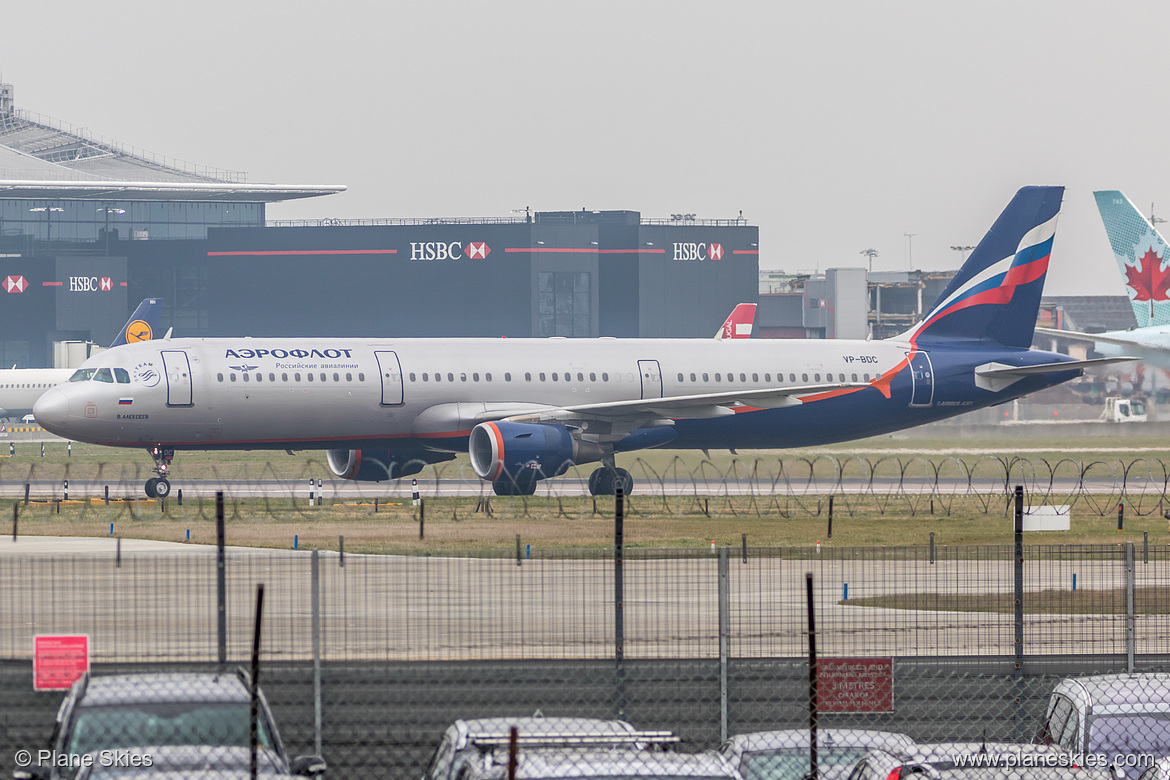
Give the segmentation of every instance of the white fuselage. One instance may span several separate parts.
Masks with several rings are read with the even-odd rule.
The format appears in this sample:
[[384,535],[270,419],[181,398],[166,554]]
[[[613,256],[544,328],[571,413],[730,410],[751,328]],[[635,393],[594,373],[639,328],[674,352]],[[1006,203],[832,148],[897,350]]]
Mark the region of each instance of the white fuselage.
[[20,417],[31,413],[35,403],[46,390],[69,379],[75,369],[40,368],[14,369],[0,369],[0,417]]

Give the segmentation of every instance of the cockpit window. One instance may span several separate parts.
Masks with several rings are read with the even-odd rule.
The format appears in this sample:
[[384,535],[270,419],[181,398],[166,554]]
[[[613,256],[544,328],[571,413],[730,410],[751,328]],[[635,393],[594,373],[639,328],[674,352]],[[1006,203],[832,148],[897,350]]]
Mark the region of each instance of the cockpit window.
[[93,379],[95,381],[110,383],[114,382],[110,368],[100,368],[95,372]]
[[128,371],[123,368],[114,368],[113,371],[117,383],[124,384],[130,383],[130,379]]
[[70,378],[69,382],[74,382],[89,381],[93,376],[96,370],[92,368],[87,369],[83,368],[84,369],[78,369]]

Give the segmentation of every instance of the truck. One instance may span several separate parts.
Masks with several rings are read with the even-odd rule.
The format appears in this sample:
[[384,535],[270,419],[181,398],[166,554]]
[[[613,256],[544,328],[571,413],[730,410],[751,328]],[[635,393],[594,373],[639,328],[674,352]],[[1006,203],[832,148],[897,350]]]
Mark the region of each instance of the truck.
[[1122,398],[1115,396],[1105,398],[1105,407],[1100,417],[1100,421],[1121,423],[1132,422],[1147,422],[1147,409],[1145,400],[1140,398]]

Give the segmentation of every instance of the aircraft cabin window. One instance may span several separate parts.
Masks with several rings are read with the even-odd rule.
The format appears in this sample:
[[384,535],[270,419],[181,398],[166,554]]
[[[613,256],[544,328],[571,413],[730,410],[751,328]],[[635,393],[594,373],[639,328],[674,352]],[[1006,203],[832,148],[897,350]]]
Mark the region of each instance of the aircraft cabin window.
[[506,382],[510,382],[511,380],[511,376],[510,372],[506,372],[504,376],[504,378]]
[[233,373],[229,375],[230,381],[235,382],[236,380],[236,375],[237,374]]
[[875,381],[879,381],[882,379],[882,375],[880,373],[876,373],[874,377]]
[[807,382],[809,378],[807,373],[803,373],[801,376],[803,382]]
[[[327,375],[323,372],[321,372],[319,376],[320,376],[320,381],[325,382],[327,379]],[[336,380],[336,376],[335,374],[335,378]]]
[[557,372],[552,372],[551,377],[552,381],[554,382],[558,381],[558,376]]
[[590,381],[595,383],[596,379],[596,373],[594,372],[590,372]]
[[602,380],[603,382],[607,382],[609,381],[609,377],[607,372],[603,372],[602,375]]
[[217,379],[220,383],[224,381],[224,376],[221,372],[217,374]]
[[242,376],[243,381],[250,381],[250,377],[249,373],[245,372],[244,372]]
[[359,372],[358,377],[358,381],[360,382],[365,380],[364,373],[365,372]]
[[301,381],[301,375],[299,372],[295,372],[297,373],[294,373],[294,379],[297,383]]
[[545,375],[542,371],[538,376],[540,381],[545,381]]
[[95,369],[90,368],[88,369],[78,369],[70,378],[70,382],[86,381],[90,380],[95,372]]
[[287,382],[288,380],[288,376],[287,372],[282,372],[282,381]]
[[851,375],[851,381],[855,382],[858,380],[857,373],[856,375],[855,373]]
[[714,376],[716,382],[720,382],[721,380],[721,374],[717,372]]
[[815,373],[814,376],[814,381],[818,381],[817,382],[821,381],[821,376],[819,373]]
[[447,375],[447,380],[450,382],[454,382],[454,374],[450,372]]
[[437,382],[441,382],[442,380],[442,376],[440,373],[436,372],[434,376],[434,381]]
[[336,383],[340,381],[340,377],[338,373],[334,373],[333,375],[333,379]]
[[422,381],[426,382],[429,381],[429,374],[425,372],[422,375]]
[[678,373],[677,376],[677,381],[680,383],[684,382],[684,376],[682,373]]
[[314,381],[314,376],[311,372],[307,372],[306,375],[308,381],[310,382]]
[[[416,377],[415,373],[411,372],[409,376],[410,381],[412,382],[416,381]],[[347,380],[348,380],[350,376],[348,373],[347,376]]]
[[584,381],[584,376],[582,372],[578,372],[577,379],[578,377],[578,381]]
[[741,372],[740,375],[740,382],[742,383],[746,383],[746,374]]
[[770,373],[765,373],[764,378],[765,376],[765,382],[771,382],[771,377]]
[[696,374],[692,373],[690,375],[690,381],[693,383],[697,381],[696,378]]
[[[472,374],[472,378],[474,382],[478,382],[480,381],[480,377],[478,373],[477,372]],[[466,377],[466,375],[463,376]],[[463,380],[466,381],[466,379]]]
[[[352,373],[348,372],[346,374],[346,381],[351,383],[352,379]],[[413,374],[412,376],[412,381],[413,379]]]
[[866,382],[870,381],[870,376],[868,373],[864,373],[866,374],[863,374],[863,381],[867,381]]
[[524,376],[525,376],[525,381],[532,381],[531,378],[531,374],[527,371]]
[[490,382],[492,381],[492,375],[489,373],[485,373],[485,381]]
[[709,374],[705,372],[702,374],[703,382],[708,382],[709,380]]
[[130,384],[130,379],[129,374],[127,370],[122,368],[115,368],[114,371],[116,382],[122,384]]

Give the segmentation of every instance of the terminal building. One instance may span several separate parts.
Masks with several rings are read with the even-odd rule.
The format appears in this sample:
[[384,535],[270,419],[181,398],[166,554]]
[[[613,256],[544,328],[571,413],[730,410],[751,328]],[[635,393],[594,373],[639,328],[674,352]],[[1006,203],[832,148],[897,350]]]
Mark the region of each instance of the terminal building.
[[15,106],[12,85],[0,85],[0,344],[0,366],[51,366],[55,343],[80,340],[108,344],[140,298],[161,296],[166,302],[163,318],[177,336],[464,337],[711,337],[737,303],[757,300],[759,230],[742,219],[700,219],[683,213],[652,220],[628,210],[537,211],[510,218],[273,221],[268,218],[268,206],[293,199],[323,197],[342,192],[346,187],[251,184],[243,173],[205,167],[142,151]]

